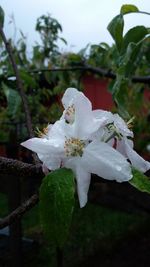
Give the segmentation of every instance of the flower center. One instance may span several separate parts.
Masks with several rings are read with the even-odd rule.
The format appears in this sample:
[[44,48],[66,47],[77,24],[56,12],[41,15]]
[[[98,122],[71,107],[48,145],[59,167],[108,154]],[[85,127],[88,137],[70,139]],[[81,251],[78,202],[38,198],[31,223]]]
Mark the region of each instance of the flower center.
[[77,138],[68,138],[70,139],[66,139],[64,147],[66,156],[68,157],[71,156],[76,157],[74,156],[79,156],[81,157],[83,153],[83,148],[84,150],[85,145],[84,141],[80,140]]
[[120,140],[122,139],[122,135],[117,128],[113,123],[106,125],[104,129],[105,129],[105,131],[101,139],[102,142],[106,142],[106,143],[110,141],[112,139],[116,138]]
[[66,123],[73,124],[75,117],[75,109],[74,105],[72,105],[68,107],[65,113],[65,116],[64,116]]

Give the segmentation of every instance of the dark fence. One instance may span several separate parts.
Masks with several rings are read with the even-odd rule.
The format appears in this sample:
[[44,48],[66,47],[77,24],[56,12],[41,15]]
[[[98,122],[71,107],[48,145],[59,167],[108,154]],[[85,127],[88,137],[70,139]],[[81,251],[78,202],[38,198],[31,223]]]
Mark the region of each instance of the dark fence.
[[[124,183],[110,182],[95,176],[93,176],[89,193],[89,201],[96,205],[103,205],[107,207],[112,208],[116,210],[142,214],[146,213],[150,214],[150,195],[141,192],[132,187],[129,183]],[[22,202],[33,194],[39,186],[41,178],[29,177],[24,177],[12,175],[4,175],[0,174],[0,192],[7,194],[9,208],[9,212],[11,212],[21,205]],[[22,262],[23,256],[22,252],[23,244],[23,239],[22,224],[21,219],[16,219],[9,227],[9,233],[8,237],[9,243],[9,256],[8,254],[9,261],[9,265],[14,267],[18,267],[22,266]],[[150,173],[146,174],[150,175]]]

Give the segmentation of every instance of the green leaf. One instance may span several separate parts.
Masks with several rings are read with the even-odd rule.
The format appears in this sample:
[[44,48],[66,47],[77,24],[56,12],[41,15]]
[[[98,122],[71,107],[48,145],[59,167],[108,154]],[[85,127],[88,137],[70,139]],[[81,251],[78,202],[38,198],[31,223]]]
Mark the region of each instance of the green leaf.
[[118,74],[127,78],[130,78],[133,74],[135,70],[136,70],[140,55],[140,51],[143,44],[148,40],[149,36],[147,34],[143,39],[136,43],[132,42],[129,43],[126,49],[123,54],[119,57],[119,67],[117,71]]
[[108,85],[107,89],[113,96],[115,89],[114,85],[116,81],[115,80],[111,80]]
[[139,9],[134,5],[128,5],[124,4],[126,5],[122,5],[120,12],[120,13],[124,15],[125,14],[131,13],[134,12],[139,12]]
[[3,10],[1,6],[0,7],[0,25],[3,29],[4,23],[4,17],[5,15]]
[[2,83],[2,87],[7,100],[7,104],[8,104],[7,108],[8,114],[13,119],[15,118],[21,104],[21,98],[19,94],[16,90],[9,88],[6,84]]
[[150,193],[150,178],[146,176],[142,173],[139,171],[135,169],[133,169],[132,174],[133,174],[133,178],[129,181],[130,184],[139,190],[143,192],[145,192]]
[[28,73],[27,72],[24,68],[24,70],[22,69],[21,68],[20,73],[21,79],[24,81],[25,87],[34,88],[36,88],[36,82],[35,78]]
[[63,38],[61,36],[60,40],[66,45],[67,45],[67,41]]
[[50,243],[58,247],[62,248],[67,238],[71,222],[74,205],[74,174],[70,169],[62,168],[49,173],[44,179],[40,188],[40,211],[41,221],[45,235]]
[[128,88],[128,80],[123,77],[118,75],[117,78],[117,79],[113,86],[112,90],[113,94],[113,98],[118,108],[118,113],[125,119],[129,119],[130,117],[128,111],[126,109],[128,98],[127,100],[128,92],[127,94]]
[[141,40],[137,43],[132,43],[134,42],[129,43],[128,48],[127,46],[126,52],[122,58],[120,64],[121,68],[124,69],[124,75],[127,77],[131,76],[137,67],[137,65],[136,63],[138,59],[139,53],[143,44],[148,40],[149,36],[147,35]]
[[148,31],[146,27],[142,26],[138,26],[134,27],[128,31],[124,37],[123,42],[123,52],[125,52],[127,47],[131,42],[133,43],[137,43],[141,41],[148,33]]
[[124,15],[120,14],[113,18],[113,19],[109,24],[107,28],[115,42],[118,49],[120,51],[122,46],[123,36],[124,21],[123,16]]

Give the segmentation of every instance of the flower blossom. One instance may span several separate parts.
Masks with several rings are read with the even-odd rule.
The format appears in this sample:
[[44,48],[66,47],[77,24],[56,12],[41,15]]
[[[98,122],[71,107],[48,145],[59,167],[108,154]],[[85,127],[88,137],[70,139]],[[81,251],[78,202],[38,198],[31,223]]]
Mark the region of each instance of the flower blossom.
[[[142,158],[133,148],[133,141],[130,139],[134,136],[132,131],[129,129],[130,125],[130,121],[126,123],[118,114],[113,114],[109,112],[105,111],[105,115],[108,119],[109,123],[104,126],[103,133],[103,139],[113,146],[115,141],[116,150],[118,151],[127,158],[131,162],[132,166],[143,173],[150,169],[150,162],[147,161]],[[99,111],[99,113],[96,118],[101,117],[101,113],[103,114],[104,111]],[[102,133],[102,128],[100,125],[100,130]]]
[[84,207],[87,201],[87,196],[91,178],[91,172],[105,179],[111,180],[115,180],[119,182],[127,181],[132,179],[131,166],[125,157],[108,143],[98,139],[95,134],[101,129],[102,129],[112,121],[111,113],[107,114],[107,112],[92,111],[91,102],[85,97],[83,93],[73,88],[68,88],[65,93],[62,99],[62,102],[65,108],[62,117],[52,125],[49,125],[48,127],[40,137],[30,139],[22,143],[23,146],[37,153],[38,157],[49,170],[54,170],[63,167],[72,169],[75,175],[77,184],[77,191],[80,203],[80,207]]

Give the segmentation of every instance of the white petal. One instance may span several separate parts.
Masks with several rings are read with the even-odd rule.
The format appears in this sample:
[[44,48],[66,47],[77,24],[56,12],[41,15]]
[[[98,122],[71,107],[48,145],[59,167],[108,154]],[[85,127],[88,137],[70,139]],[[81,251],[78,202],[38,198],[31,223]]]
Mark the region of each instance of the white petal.
[[88,194],[89,187],[91,178],[91,174],[85,170],[83,166],[81,164],[81,158],[79,157],[75,158],[73,158],[68,160],[65,165],[67,168],[71,168],[74,172],[76,178],[77,184],[77,191],[79,199],[80,206],[81,208],[85,206],[87,202]]
[[54,139],[52,140],[57,140],[57,141],[59,144],[63,142],[64,142],[64,141],[66,134],[65,122],[64,119],[56,121],[56,122],[52,125],[48,134],[49,139],[51,140]]
[[93,132],[97,130],[99,126],[93,116],[92,111],[92,107],[90,101],[83,95],[79,95],[81,96],[76,98],[74,103],[75,109],[75,118],[74,125],[75,135],[81,139],[87,139]]
[[132,164],[136,169],[142,171],[140,172],[145,172],[150,169],[150,162],[149,162],[145,160],[139,155],[136,152],[130,145],[129,142],[130,140],[125,139],[124,141],[125,145],[125,150],[128,157]]
[[148,144],[147,147],[147,151],[150,152],[150,144]]
[[82,158],[83,163],[87,171],[94,173],[103,178],[110,180],[115,180],[119,182],[127,181],[131,179],[132,177],[130,164],[127,161],[124,156],[123,156],[109,145],[105,143],[96,141],[94,141],[88,145],[85,149]]
[[100,125],[101,126],[99,127],[104,126],[108,124],[113,122],[113,114],[110,112],[103,110],[93,110],[93,114],[95,118],[96,120],[97,118],[97,120]]
[[90,140],[94,140],[92,141],[96,140],[101,141],[103,140],[106,133],[105,128],[101,127],[103,128],[100,128],[95,132],[92,134]]
[[49,170],[53,170],[57,169],[61,167],[61,163],[62,159],[60,155],[57,156],[57,155],[51,153],[51,154],[44,155],[42,154],[38,154],[39,159],[43,162],[43,165],[47,167]]
[[74,100],[76,97],[76,96],[80,94],[82,92],[80,92],[75,88],[67,88],[65,92],[62,99],[62,103],[65,109],[69,107],[68,106],[72,105]]
[[80,167],[78,168],[77,168],[76,172],[77,188],[78,195],[79,199],[80,205],[81,208],[85,206],[87,202],[88,196],[89,187],[91,179],[91,174],[84,169],[85,168]]
[[45,138],[38,138],[34,137],[36,138],[32,138],[26,141],[21,143],[21,145],[33,151],[34,152],[44,154],[49,153],[51,150],[51,146],[47,145],[49,144],[49,140],[48,140]]
[[34,152],[36,152],[39,158],[45,165],[48,169],[53,170],[59,168],[61,164],[61,159],[63,158],[64,154],[64,147],[58,145],[57,140],[55,141],[42,138],[33,138],[26,141],[21,144],[22,145],[27,148],[33,151]]
[[123,140],[117,140],[116,150],[118,151],[127,158],[128,158],[125,147],[125,144]]
[[54,124],[49,124],[47,127],[48,133],[46,135],[47,139],[48,138],[51,130]]
[[126,141],[127,143],[130,147],[132,150],[133,148],[133,141],[129,139],[128,139],[125,137],[120,140],[117,140],[116,150],[118,151],[127,158],[129,158],[126,150]]
[[133,137],[133,133],[132,131],[128,129],[127,125],[123,119],[117,114],[114,114],[114,124],[119,131],[123,136],[128,136]]
[[[67,124],[66,127],[66,131],[70,136],[82,139],[84,140],[90,137],[92,133],[98,129],[99,128],[98,121],[94,115],[92,111],[92,107],[91,103],[87,97],[81,92],[74,88],[68,88],[65,93],[62,100],[64,107],[66,108],[69,106],[73,105],[75,109],[75,116],[73,124]],[[64,114],[61,118],[62,119],[64,118]],[[103,121],[101,117],[102,123]]]
[[57,143],[57,140],[53,139],[49,140],[45,138],[38,138],[34,137],[36,138],[32,138],[26,141],[21,143],[21,145],[29,149],[38,154],[47,154],[55,152],[58,153],[63,151],[62,147],[62,143],[61,145],[61,147],[59,143]]
[[49,171],[45,164],[43,162],[42,169],[43,173],[46,175],[48,175]]

